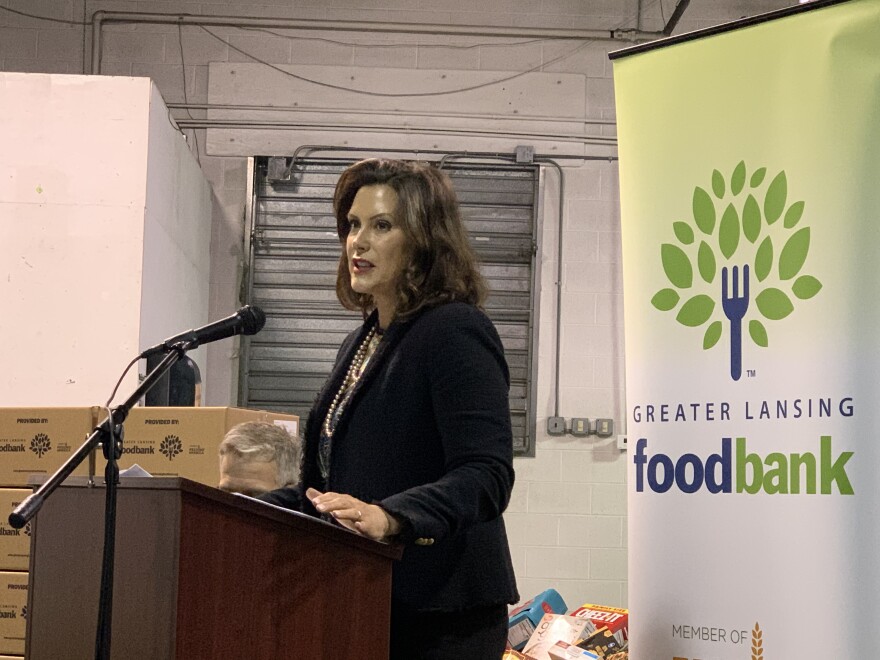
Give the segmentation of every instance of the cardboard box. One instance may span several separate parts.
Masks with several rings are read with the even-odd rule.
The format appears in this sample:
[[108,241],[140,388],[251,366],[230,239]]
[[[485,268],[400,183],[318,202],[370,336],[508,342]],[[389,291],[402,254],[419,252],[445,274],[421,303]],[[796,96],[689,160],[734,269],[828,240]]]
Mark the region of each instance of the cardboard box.
[[[535,659],[515,650],[511,649],[507,649],[503,655],[501,660],[533,660]],[[3,660],[1,656],[0,660]]]
[[[137,464],[153,476],[180,476],[215,487],[219,481],[219,466],[218,447],[226,432],[235,425],[247,421],[265,421],[283,425],[295,436],[298,431],[298,416],[228,407],[137,407],[132,409],[124,425],[123,455],[119,462],[120,471]],[[99,456],[99,473],[103,474],[104,458]]]
[[[32,475],[52,475],[72,454],[77,451],[95,427],[100,407],[43,407],[28,408],[0,408],[0,487],[25,487]],[[84,464],[75,474],[87,474]]]
[[509,615],[508,628],[508,645],[515,650],[522,650],[535,630],[544,615],[548,613],[564,614],[566,610],[566,605],[560,594],[553,588],[546,590],[512,610]]
[[573,643],[585,636],[585,630],[591,626],[590,621],[571,616],[552,614],[545,614],[523,650],[525,654],[532,656],[537,660],[550,660],[549,650],[559,641]]
[[595,660],[599,658],[598,655],[589,651],[563,641],[558,641],[549,651],[549,656],[551,660]]
[[28,574],[24,572],[0,572],[0,653],[24,655],[26,626],[28,585]]
[[589,620],[592,625],[591,633],[603,627],[608,628],[615,636],[620,644],[628,639],[628,610],[623,608],[586,603],[569,614],[573,616]]
[[587,637],[577,642],[579,648],[585,649],[602,657],[605,657],[620,652],[623,648],[624,642],[620,641],[613,632],[604,626]]
[[13,529],[8,522],[8,517],[12,510],[21,503],[24,498],[31,494],[31,489],[0,489],[0,571],[27,571],[29,567],[30,535],[31,523],[19,530]]

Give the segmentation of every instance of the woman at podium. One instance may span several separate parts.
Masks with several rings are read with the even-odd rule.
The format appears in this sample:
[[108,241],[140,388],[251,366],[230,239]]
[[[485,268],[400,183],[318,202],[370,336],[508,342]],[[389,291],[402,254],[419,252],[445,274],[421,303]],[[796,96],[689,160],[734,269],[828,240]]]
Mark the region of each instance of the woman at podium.
[[501,657],[507,638],[507,605],[519,600],[502,515],[508,503],[514,480],[508,388],[509,373],[499,335],[480,307],[486,294],[448,176],[424,163],[371,159],[354,164],[342,174],[335,191],[334,206],[341,245],[336,291],[343,307],[363,312],[364,324],[343,341],[333,370],[308,417],[302,475],[303,510],[332,519],[345,527],[375,540],[395,540],[405,545],[404,555],[392,571],[391,660],[441,659],[484,660]]

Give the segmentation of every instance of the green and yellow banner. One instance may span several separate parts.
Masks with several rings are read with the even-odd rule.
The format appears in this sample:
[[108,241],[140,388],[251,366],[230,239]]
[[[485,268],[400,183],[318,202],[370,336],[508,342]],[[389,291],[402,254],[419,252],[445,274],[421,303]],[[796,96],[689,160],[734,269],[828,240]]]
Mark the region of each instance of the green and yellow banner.
[[880,0],[813,3],[652,48],[615,55],[614,67],[619,141],[627,364],[630,636],[634,660],[773,660],[880,657],[880,378]]

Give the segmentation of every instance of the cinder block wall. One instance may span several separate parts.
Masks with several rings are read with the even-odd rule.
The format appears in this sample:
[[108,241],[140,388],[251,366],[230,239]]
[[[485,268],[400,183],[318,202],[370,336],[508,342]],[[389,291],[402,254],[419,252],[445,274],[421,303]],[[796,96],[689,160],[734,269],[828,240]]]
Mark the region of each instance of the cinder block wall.
[[[539,439],[535,458],[516,459],[517,485],[506,517],[521,594],[525,599],[550,586],[557,588],[571,607],[586,601],[627,606],[626,457],[611,439],[545,436],[546,418],[557,410],[563,417],[613,418],[616,433],[625,433],[623,318],[617,173],[616,160],[566,163],[562,237],[558,231],[558,176],[547,168],[543,205],[542,287],[538,384]],[[229,46],[195,26],[141,25],[105,28],[102,74],[153,77],[167,102],[205,103],[208,99],[208,65],[212,62],[253,62],[240,50],[272,64],[519,72],[529,70],[579,74],[585,78],[585,120],[610,120],[608,124],[592,124],[588,132],[613,137],[614,102],[611,65],[606,54],[627,44],[608,41],[573,42],[357,32],[311,32],[293,40],[264,33],[212,27]],[[40,20],[0,10],[0,71],[83,73],[91,71],[91,27],[64,22],[87,22],[96,10],[323,19],[545,28],[607,29],[617,27],[657,31],[674,10],[674,0],[482,0],[278,0],[250,3],[214,1],[6,0],[5,7],[54,19]],[[187,135],[193,150],[198,141],[200,162],[214,189],[210,317],[217,318],[235,311],[242,264],[242,232],[246,191],[246,159],[206,154],[205,131]],[[693,0],[676,32],[681,33],[796,3],[792,0]],[[209,345],[207,370],[213,406],[234,403],[237,393],[235,350],[227,342]],[[562,272],[560,402],[554,402],[557,245],[562,239]],[[58,154],[59,158],[76,167],[76,154]],[[191,110],[192,117],[205,117],[204,111]],[[357,145],[357,135],[342,137]]]

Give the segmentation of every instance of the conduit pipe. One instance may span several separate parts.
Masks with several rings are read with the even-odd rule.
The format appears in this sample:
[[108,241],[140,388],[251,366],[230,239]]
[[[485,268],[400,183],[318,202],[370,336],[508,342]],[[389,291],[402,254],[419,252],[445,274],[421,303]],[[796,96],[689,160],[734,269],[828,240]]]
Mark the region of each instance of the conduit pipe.
[[[299,105],[295,106],[269,106],[241,104],[195,103],[166,103],[168,109],[195,110],[281,112],[332,114],[354,114],[350,108],[329,108]],[[466,119],[532,121],[544,123],[577,123],[587,125],[616,125],[616,119],[591,119],[556,117],[548,117],[521,114],[509,115],[463,113],[451,111],[444,111],[442,117],[447,118]],[[437,112],[384,109],[379,110],[359,109],[355,112],[360,115],[398,116],[414,116],[437,117]]]
[[[561,360],[561,325],[563,262],[563,245],[562,240],[564,224],[565,174],[561,166],[557,161],[563,158],[578,158],[574,156],[553,156],[535,155],[531,162],[551,165],[556,169],[559,177],[558,206],[557,249],[556,292],[554,379],[554,416],[560,416],[560,382]],[[464,152],[460,154],[449,154],[441,160],[440,167],[444,164],[447,159],[462,157],[481,157],[477,155]],[[581,160],[605,160],[609,161],[617,160],[617,157],[583,156]],[[512,162],[516,162],[515,156],[508,154],[500,156],[496,154],[486,157],[495,157]]]
[[[355,130],[377,133],[393,133],[400,134],[413,133],[441,135],[490,136],[514,139],[530,139],[612,146],[616,145],[616,138],[605,136],[574,136],[569,133],[536,133],[500,131],[477,129],[434,127],[407,125],[373,125],[359,124]],[[319,130],[332,132],[343,131],[351,131],[355,128],[351,125],[332,124],[315,122],[295,122],[241,119],[196,119],[182,118],[174,120],[180,129],[215,129],[224,128],[228,129],[301,130]]]
[[[448,127],[423,126],[399,123],[392,127],[385,125],[358,125],[356,130],[370,130],[376,132],[398,132],[455,135],[491,135],[516,139],[550,140],[580,144],[608,145],[615,146],[617,142],[616,138],[610,136],[547,132],[518,132]],[[210,128],[284,130],[316,129],[332,131],[352,130],[352,125],[321,122],[302,122],[286,120],[229,118],[195,118],[191,116],[174,119],[180,129],[205,129]],[[343,108],[325,108],[298,106],[270,106],[206,103],[168,103],[168,108],[174,110],[244,111],[263,112],[267,111],[314,114],[352,114],[352,110]],[[590,119],[520,115],[478,115],[470,113],[443,112],[443,117],[458,119],[502,120],[521,122],[575,124],[586,126],[615,125],[614,119]],[[362,115],[413,117],[437,117],[435,113],[422,111],[378,110],[359,110],[355,114]]]
[[114,12],[99,10],[92,13],[92,55],[90,65],[90,74],[101,74],[102,40],[103,26],[109,24],[163,24],[292,29],[310,31],[413,34],[459,36],[476,36],[502,38],[524,38],[558,40],[648,41],[665,36],[663,32],[645,32],[619,29],[591,30],[556,28],[531,28],[438,24],[401,23],[378,21],[342,21],[317,19],[267,18],[136,12]]

